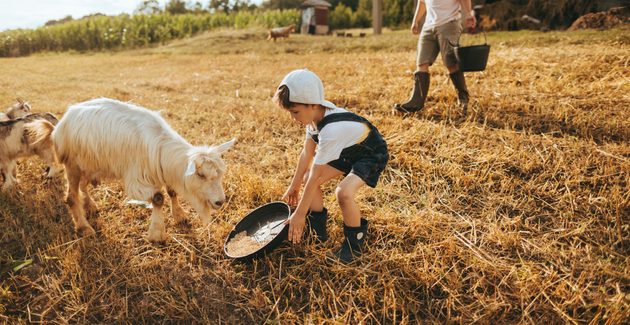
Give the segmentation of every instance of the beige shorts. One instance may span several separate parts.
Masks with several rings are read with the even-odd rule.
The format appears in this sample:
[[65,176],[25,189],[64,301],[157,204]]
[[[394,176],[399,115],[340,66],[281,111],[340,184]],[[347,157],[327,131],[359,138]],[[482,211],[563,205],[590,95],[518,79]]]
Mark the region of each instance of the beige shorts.
[[457,62],[452,44],[457,46],[458,38],[462,30],[462,26],[460,20],[456,19],[439,26],[427,28],[423,28],[419,38],[418,45],[417,66],[427,63],[431,65],[435,62],[437,56],[441,51],[444,66],[449,67],[457,64]]

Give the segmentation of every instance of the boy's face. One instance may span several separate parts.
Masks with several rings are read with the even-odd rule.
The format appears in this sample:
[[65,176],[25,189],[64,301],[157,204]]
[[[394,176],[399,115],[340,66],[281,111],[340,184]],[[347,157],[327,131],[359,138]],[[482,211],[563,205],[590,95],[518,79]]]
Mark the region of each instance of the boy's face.
[[318,122],[317,117],[318,119],[319,115],[318,105],[310,104],[304,105],[306,104],[296,104],[288,109],[292,119],[299,122],[300,124],[305,125],[309,124],[313,122]]

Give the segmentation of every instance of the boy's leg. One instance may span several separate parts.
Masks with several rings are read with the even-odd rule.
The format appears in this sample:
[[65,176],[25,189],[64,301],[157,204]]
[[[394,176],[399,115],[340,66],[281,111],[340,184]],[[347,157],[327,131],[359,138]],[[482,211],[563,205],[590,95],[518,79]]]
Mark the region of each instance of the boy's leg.
[[[320,179],[319,185],[310,205],[309,210],[314,211],[322,211],[324,207],[323,204],[323,195],[321,189],[321,185],[334,178],[340,176],[344,174],[343,172],[329,165],[326,165],[325,169]],[[307,171],[304,176],[303,183],[306,184],[310,175],[311,174]]]
[[[336,177],[343,175],[343,172],[338,170],[331,166],[327,165],[322,176],[321,175],[319,185],[310,205],[305,224],[306,228],[303,234],[305,240],[309,234],[313,235],[313,240],[321,242],[326,242],[328,238],[326,229],[327,219],[327,210],[323,204],[323,195],[321,189],[322,184]],[[304,179],[304,183],[307,183],[310,173],[306,172]]]
[[359,188],[367,183],[360,178],[351,173],[341,182],[337,188],[336,195],[342,211],[344,222],[343,232],[345,237],[340,248],[334,252],[327,255],[328,261],[336,262],[347,263],[362,255],[364,242],[369,222],[365,219],[361,218],[359,209],[354,199]]
[[[322,211],[323,207],[323,195],[321,189],[321,184],[319,184],[314,195],[310,205],[309,208],[310,211]],[[306,184],[308,180],[310,175],[310,171],[307,171],[304,176],[303,180],[303,184]]]
[[358,227],[361,223],[361,217],[359,208],[355,200],[356,193],[360,187],[366,184],[363,180],[356,175],[351,173],[343,181],[339,183],[335,193],[341,209],[345,226]]

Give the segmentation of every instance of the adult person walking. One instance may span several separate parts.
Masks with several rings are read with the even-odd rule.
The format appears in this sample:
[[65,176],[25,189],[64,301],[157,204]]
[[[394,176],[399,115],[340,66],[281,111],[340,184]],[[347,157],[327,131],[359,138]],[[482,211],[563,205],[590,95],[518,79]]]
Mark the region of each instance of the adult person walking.
[[[423,109],[429,88],[430,80],[429,68],[435,61],[440,51],[443,62],[458,93],[458,107],[465,111],[468,107],[469,95],[464,75],[459,69],[452,44],[456,44],[462,30],[460,9],[463,9],[466,19],[467,27],[474,28],[476,24],[476,19],[471,8],[471,0],[419,0],[413,20],[411,30],[414,35],[420,34],[418,44],[417,69],[414,73],[414,82],[412,95],[407,102],[395,104],[396,111],[410,113]],[[421,32],[419,32],[419,21],[426,12],[427,16]]]

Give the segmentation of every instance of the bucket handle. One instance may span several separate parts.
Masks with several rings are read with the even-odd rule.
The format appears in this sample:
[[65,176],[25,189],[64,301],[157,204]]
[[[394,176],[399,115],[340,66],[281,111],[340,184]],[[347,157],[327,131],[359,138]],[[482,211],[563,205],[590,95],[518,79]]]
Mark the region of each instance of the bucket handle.
[[[461,35],[466,31],[471,29],[474,34],[475,29],[473,28],[467,27],[463,29],[458,36],[457,44],[456,45],[452,44],[449,40],[449,44],[453,47],[459,47]],[[482,32],[484,35],[484,45],[487,45],[487,36],[483,30]]]

